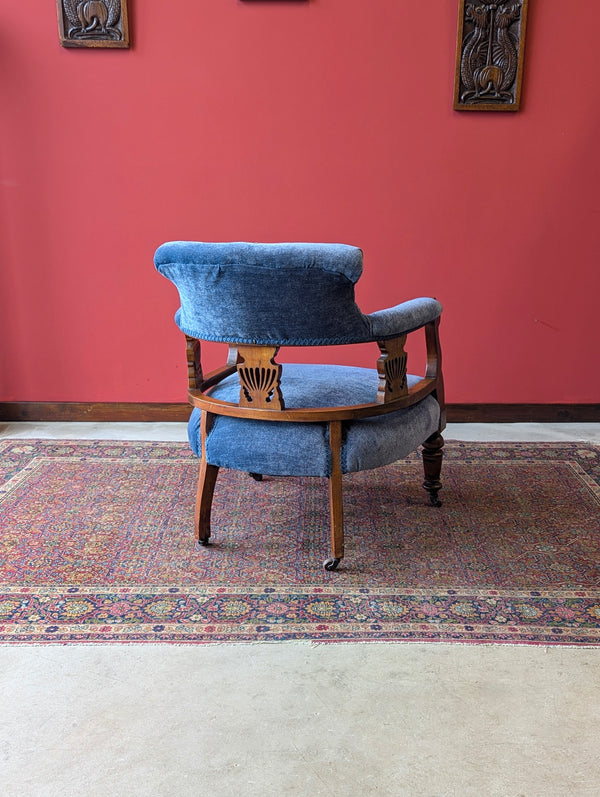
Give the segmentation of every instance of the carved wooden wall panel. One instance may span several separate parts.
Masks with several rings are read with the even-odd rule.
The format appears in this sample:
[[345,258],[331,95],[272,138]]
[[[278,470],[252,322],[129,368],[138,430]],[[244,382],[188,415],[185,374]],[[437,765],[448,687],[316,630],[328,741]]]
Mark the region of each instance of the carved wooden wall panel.
[[472,0],[460,0],[458,26],[454,106],[455,110],[485,110],[514,111],[519,110],[522,78],[525,34],[528,0],[506,0],[502,2],[491,2]]
[[127,0],[57,0],[60,43],[66,47],[84,47],[125,48],[129,47],[129,38],[127,4]]

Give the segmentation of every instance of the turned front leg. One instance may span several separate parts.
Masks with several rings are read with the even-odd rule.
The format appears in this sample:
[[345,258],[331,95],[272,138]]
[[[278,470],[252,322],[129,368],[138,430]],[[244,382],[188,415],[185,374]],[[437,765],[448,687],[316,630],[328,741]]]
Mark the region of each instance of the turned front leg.
[[431,504],[437,507],[441,506],[441,502],[438,498],[439,491],[442,487],[440,479],[443,456],[444,439],[439,432],[434,432],[423,444],[423,449],[422,454],[425,479],[423,483],[423,488],[429,493]]

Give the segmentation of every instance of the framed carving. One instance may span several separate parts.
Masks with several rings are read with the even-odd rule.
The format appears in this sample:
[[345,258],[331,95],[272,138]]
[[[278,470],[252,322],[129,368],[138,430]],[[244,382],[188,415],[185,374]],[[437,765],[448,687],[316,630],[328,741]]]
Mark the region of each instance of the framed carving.
[[58,21],[60,42],[62,46],[68,47],[129,48],[129,36],[127,6],[127,0],[57,0]]
[[520,106],[528,0],[505,0],[501,2],[489,2],[485,0],[460,0],[459,5],[454,102],[454,110],[477,110],[518,111]]

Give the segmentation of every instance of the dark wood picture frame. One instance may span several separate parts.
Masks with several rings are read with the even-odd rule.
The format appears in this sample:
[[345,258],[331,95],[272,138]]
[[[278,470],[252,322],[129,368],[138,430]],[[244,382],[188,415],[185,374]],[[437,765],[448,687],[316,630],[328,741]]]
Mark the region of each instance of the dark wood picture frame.
[[520,107],[528,0],[506,0],[502,2],[491,2],[487,0],[459,0],[454,103],[454,110],[505,111],[518,111]]
[[57,0],[57,8],[60,44],[65,47],[82,48],[128,48],[130,44],[129,35],[127,0]]

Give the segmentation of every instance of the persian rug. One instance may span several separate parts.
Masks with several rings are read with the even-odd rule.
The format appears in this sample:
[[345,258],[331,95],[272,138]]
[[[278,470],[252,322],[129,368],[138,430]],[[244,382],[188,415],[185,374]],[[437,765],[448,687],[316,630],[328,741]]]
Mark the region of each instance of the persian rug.
[[326,480],[268,477],[257,483],[245,474],[222,470],[215,490],[212,546],[198,551],[194,548],[193,517],[198,462],[186,445],[174,443],[6,440],[0,443],[0,641],[7,643],[241,642],[286,640],[341,641],[423,641],[589,645],[600,644],[600,447],[582,444],[490,444],[447,442],[443,474],[442,508],[431,507],[423,490],[420,458],[417,454],[385,468],[344,477],[346,556],[336,572],[325,572],[321,563],[329,554],[329,515]]

